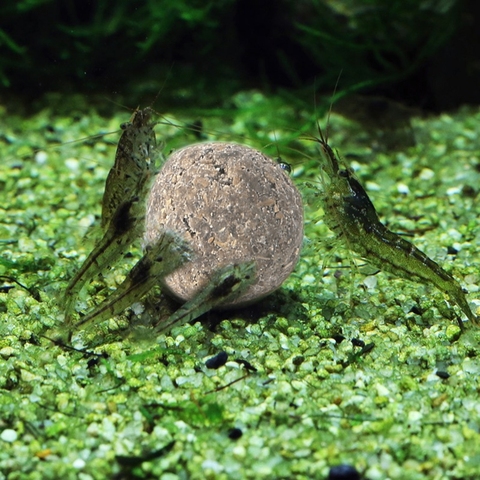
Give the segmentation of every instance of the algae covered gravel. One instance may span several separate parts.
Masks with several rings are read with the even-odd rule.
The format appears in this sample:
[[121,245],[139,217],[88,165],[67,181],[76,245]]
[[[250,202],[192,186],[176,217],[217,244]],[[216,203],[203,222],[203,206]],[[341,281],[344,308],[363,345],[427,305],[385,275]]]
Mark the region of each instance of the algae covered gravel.
[[[113,160],[118,133],[82,142],[64,143],[91,135],[118,131],[118,125],[129,118],[128,111],[108,120],[92,112],[61,118],[48,108],[33,117],[20,118],[5,111],[0,115],[0,249],[0,479],[103,479],[107,478],[218,479],[326,478],[330,465],[353,464],[367,479],[475,479],[480,477],[480,332],[469,328],[461,336],[451,309],[437,290],[372,271],[338,245],[322,222],[322,211],[311,189],[320,179],[316,165],[293,151],[316,152],[313,143],[296,138],[292,150],[280,146],[283,160],[293,164],[294,177],[306,198],[306,239],[301,262],[281,290],[259,307],[227,315],[211,330],[208,321],[176,328],[170,334],[149,339],[149,326],[139,325],[129,335],[115,330],[135,321],[135,313],[114,319],[88,337],[102,336],[104,343],[83,353],[79,343],[70,348],[46,340],[63,317],[59,306],[65,285],[93,244],[104,182]],[[454,115],[411,121],[417,145],[386,153],[379,150],[360,126],[334,115],[331,120],[331,143],[352,165],[390,230],[412,233],[412,241],[468,288],[471,304],[480,305],[478,173],[480,150],[477,132],[480,112],[466,109]],[[251,114],[265,130],[259,111],[267,111],[274,100],[246,92],[231,128],[231,141],[243,133],[252,137]],[[82,297],[86,311],[121,280],[131,259],[92,285]],[[171,137],[167,149],[195,141],[187,135],[177,137],[175,127],[159,125],[157,130]],[[205,362],[221,351],[228,353],[228,362],[216,370],[207,369]],[[238,439],[228,437],[232,427],[242,430]],[[289,130],[278,126],[276,137],[289,136]],[[269,128],[275,131],[275,116],[271,113]],[[210,117],[212,125],[221,124],[221,118]],[[310,119],[308,113],[298,113],[297,118]]]

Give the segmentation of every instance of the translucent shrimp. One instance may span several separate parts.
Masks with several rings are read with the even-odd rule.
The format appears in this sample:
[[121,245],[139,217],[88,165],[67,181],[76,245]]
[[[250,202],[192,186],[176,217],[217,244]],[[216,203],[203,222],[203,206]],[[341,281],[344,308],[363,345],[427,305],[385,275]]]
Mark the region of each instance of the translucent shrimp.
[[186,303],[181,307],[164,322],[157,325],[155,329],[156,333],[167,331],[175,325],[178,326],[191,322],[200,316],[216,307],[233,300],[246,290],[256,279],[256,261],[247,261],[237,264],[230,264],[222,268],[215,273],[205,287],[191,300]]
[[[386,228],[381,222],[373,204],[368,195],[349,168],[342,166],[338,157],[329,145],[327,139],[319,128],[319,138],[317,139],[325,159],[323,169],[329,178],[323,197],[326,224],[334,233],[346,243],[348,247],[376,267],[405,279],[433,285],[448,296],[462,311],[473,324],[479,325],[478,319],[472,312],[465,296],[466,292],[457,281],[438,264],[412,244]],[[459,319],[459,326],[463,329],[463,322]]]
[[157,154],[156,147],[156,138],[154,130],[155,123],[150,123],[153,111],[149,106],[142,110],[136,109],[130,121],[121,125],[123,132],[119,140],[115,157],[115,162],[109,173],[106,181],[105,190],[102,202],[102,227],[107,227],[119,205],[126,200],[137,197],[142,186],[142,179],[153,176],[156,168],[155,163],[152,159],[152,155]]
[[154,285],[159,283],[162,278],[170,273],[192,258],[192,253],[188,244],[172,231],[165,231],[154,244],[146,246],[144,255],[130,271],[123,282],[112,295],[77,322],[75,326],[86,326],[94,322],[102,322],[123,312],[127,307],[140,300]]
[[155,135],[153,130],[154,124],[149,123],[151,116],[151,108],[135,111],[130,122],[122,125],[123,132],[118,143],[114,164],[107,178],[102,206],[102,226],[105,230],[103,238],[97,243],[92,251],[70,282],[65,292],[65,321],[67,325],[71,323],[71,317],[76,299],[81,290],[86,283],[110,266],[117,262],[134,241],[142,236],[144,227],[145,207],[146,199],[156,172],[155,159],[153,155],[157,155]]

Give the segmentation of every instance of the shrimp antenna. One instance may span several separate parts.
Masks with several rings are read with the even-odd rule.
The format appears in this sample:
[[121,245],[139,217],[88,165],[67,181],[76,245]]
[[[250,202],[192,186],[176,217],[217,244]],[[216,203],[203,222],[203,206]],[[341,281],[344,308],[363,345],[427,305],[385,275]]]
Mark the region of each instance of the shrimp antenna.
[[280,151],[277,137],[275,129],[273,132],[274,139],[274,143],[277,151],[277,156],[275,160],[276,162],[280,167],[282,169],[288,174],[292,173],[291,172],[291,165],[288,163],[284,162],[280,154]]
[[329,143],[328,142],[328,131],[330,123],[330,119],[333,108],[333,106],[339,83],[343,70],[340,70],[335,83],[334,88],[331,99],[327,115],[327,122],[324,136],[323,132],[319,124],[318,119],[317,110],[316,87],[316,78],[314,84],[314,101],[315,115],[317,126],[318,133],[321,141],[325,144]]
[[336,81],[332,98],[329,109],[327,115],[327,123],[325,133],[324,135],[318,120],[317,113],[316,92],[314,91],[315,114],[317,126],[319,137],[317,140],[321,147],[325,156],[326,156],[328,160],[325,166],[327,173],[337,174],[339,170],[339,162],[335,154],[332,149],[328,144],[328,131],[331,113],[334,99],[339,81],[342,71],[340,71],[339,75]]
[[[151,103],[151,106],[155,104],[158,98],[165,87],[166,83],[172,72],[174,62],[172,62],[164,79],[163,82]],[[104,99],[109,102],[126,110],[132,111],[133,109],[132,108],[115,101],[105,96],[104,95]],[[136,110],[140,109],[139,108],[138,106]]]
[[[316,123],[318,134],[320,139],[322,143],[327,143],[328,137],[328,131],[327,133],[327,137],[325,138],[322,131],[319,123],[317,111],[318,111],[317,106],[316,85],[316,78],[315,76],[314,83],[314,116]],[[327,130],[328,128],[328,122],[327,124]],[[330,113],[329,113],[328,118],[329,120],[329,117]]]
[[275,145],[277,152],[277,161],[280,162],[281,162],[282,158],[281,160],[280,152],[278,144],[278,140],[276,135],[276,131],[274,130],[273,132]]
[[330,123],[330,118],[332,111],[338,86],[343,70],[340,70],[335,83],[333,92],[329,107],[328,113],[327,115],[326,136],[326,140],[328,140],[328,130]]
[[151,105],[155,105],[156,102],[159,96],[165,87],[167,82],[167,81],[172,73],[173,67],[175,62],[172,62],[164,79],[162,84],[155,97]]

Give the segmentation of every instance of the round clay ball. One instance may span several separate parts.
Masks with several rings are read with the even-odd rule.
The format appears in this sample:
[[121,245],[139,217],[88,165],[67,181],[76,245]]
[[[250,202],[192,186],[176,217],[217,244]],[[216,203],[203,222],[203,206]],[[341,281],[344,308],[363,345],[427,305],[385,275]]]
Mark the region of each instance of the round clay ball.
[[191,145],[175,152],[169,157],[156,177],[147,202],[145,244],[152,243],[165,228],[175,231],[188,241],[195,253],[193,261],[185,264],[165,278],[162,283],[169,293],[181,301],[186,301],[194,297],[208,282],[214,272],[229,264],[256,260],[256,280],[238,297],[220,308],[229,308],[250,304],[276,290],[292,272],[299,258],[303,236],[303,205],[301,196],[286,172],[275,162],[260,152],[249,147],[233,143],[214,142]]

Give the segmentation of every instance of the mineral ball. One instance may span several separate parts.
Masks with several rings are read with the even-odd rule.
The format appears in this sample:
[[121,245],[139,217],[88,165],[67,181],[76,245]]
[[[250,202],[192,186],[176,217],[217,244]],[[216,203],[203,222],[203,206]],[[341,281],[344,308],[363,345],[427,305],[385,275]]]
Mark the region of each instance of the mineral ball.
[[175,297],[182,301],[189,300],[205,286],[216,270],[229,264],[255,260],[257,270],[255,282],[236,299],[221,307],[226,308],[245,305],[253,302],[276,290],[293,270],[299,258],[303,236],[303,206],[301,196],[286,172],[275,162],[258,151],[246,146],[232,143],[215,142],[191,145],[175,152],[170,156],[157,176],[150,193],[147,205],[145,243],[152,243],[165,228],[176,231],[188,241],[195,253],[194,259],[173,272],[163,280],[164,287]]

